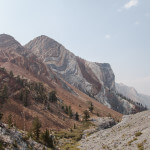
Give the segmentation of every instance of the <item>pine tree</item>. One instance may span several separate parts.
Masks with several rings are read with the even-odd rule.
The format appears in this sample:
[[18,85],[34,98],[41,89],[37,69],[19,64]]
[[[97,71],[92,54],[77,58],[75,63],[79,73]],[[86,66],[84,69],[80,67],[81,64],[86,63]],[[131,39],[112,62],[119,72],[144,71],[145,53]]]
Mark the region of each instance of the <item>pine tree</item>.
[[55,102],[57,101],[56,92],[56,91],[52,91],[50,92],[48,97],[50,97],[48,99],[50,100],[48,101]]
[[79,121],[77,120],[79,120],[79,115],[77,111],[75,114],[75,120]]
[[68,109],[68,114],[71,119],[73,115],[72,110],[70,105]]
[[89,110],[92,114],[93,113],[94,107],[92,101],[89,108]]
[[64,105],[63,105],[61,107],[64,111]]
[[65,112],[67,115],[69,110],[67,105],[65,105]]
[[23,81],[20,77],[19,74],[16,79],[19,85],[20,84],[23,88]]
[[50,110],[50,105],[51,104],[47,103],[47,109]]
[[33,120],[32,124],[32,128],[34,129],[32,129],[34,136],[36,140],[39,140],[40,133],[40,129],[42,126],[40,121],[38,117],[37,117]]
[[8,99],[8,89],[7,85],[4,85],[4,87],[1,92],[0,97],[3,101]]
[[14,75],[12,71],[11,70],[9,74],[11,78],[15,76]]
[[26,88],[24,92],[23,93],[23,103],[26,108],[28,105],[28,98],[29,92],[27,88]]
[[89,112],[86,110],[83,112],[84,114],[83,118],[86,122],[90,117]]
[[23,101],[23,95],[24,97],[23,93],[23,89],[22,91],[21,89],[19,97],[20,101]]
[[97,111],[97,116],[100,117],[100,115]]
[[51,148],[53,148],[54,147],[53,142],[52,136],[50,136],[49,131],[46,129],[44,133],[42,133],[41,137],[44,144],[45,145]]
[[2,119],[3,115],[4,114],[0,113],[0,121]]

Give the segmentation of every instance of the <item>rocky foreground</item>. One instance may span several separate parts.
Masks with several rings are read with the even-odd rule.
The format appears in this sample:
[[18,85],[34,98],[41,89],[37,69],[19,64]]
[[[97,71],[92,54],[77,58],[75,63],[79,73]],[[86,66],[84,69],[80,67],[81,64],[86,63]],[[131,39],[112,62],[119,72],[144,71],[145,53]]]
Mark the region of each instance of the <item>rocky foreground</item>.
[[123,118],[121,122],[114,126],[110,128],[106,129],[101,129],[98,131],[94,133],[89,136],[84,136],[84,138],[80,141],[80,145],[79,147],[80,149],[89,150],[104,150],[102,149],[109,150],[150,150],[150,111],[143,111],[145,112],[138,113],[134,115],[123,116]]
[[8,125],[0,123],[0,150],[31,150],[29,149],[36,150],[43,150],[43,149],[47,150],[49,149],[45,146],[39,143],[38,143],[32,139],[31,138],[27,138],[27,134],[23,131],[19,130],[18,129],[13,127],[14,128],[8,128]]

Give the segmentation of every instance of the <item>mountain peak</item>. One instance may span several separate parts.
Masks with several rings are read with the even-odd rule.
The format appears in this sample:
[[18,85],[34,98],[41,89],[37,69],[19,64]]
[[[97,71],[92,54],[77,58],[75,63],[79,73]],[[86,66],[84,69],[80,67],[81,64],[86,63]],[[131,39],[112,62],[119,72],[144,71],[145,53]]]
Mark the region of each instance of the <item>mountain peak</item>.
[[51,38],[46,35],[41,35],[37,37],[34,39],[38,38],[45,39],[53,39]]
[[0,44],[3,42],[10,41],[14,41],[15,39],[11,36],[7,34],[0,34]]
[[40,58],[43,56],[47,55],[50,56],[58,56],[59,52],[60,52],[60,48],[62,45],[53,39],[48,37],[49,36],[42,35],[40,36],[39,36],[35,38],[25,45],[25,49],[26,48],[30,50],[35,54],[40,56]]
[[53,39],[45,35],[40,35],[42,36],[39,36],[30,41],[29,43],[24,46],[27,46],[28,47],[29,45],[32,46],[30,45],[34,46],[32,45],[39,47],[45,48],[50,47],[55,47],[57,45],[62,45]]
[[0,34],[0,38],[3,37],[3,38],[7,38],[14,39],[14,37],[8,34],[2,33],[4,34]]
[[39,36],[34,38],[32,41],[43,40],[53,40],[53,39],[45,35],[41,35]]
[[15,38],[7,34],[0,34],[0,47],[8,47],[6,48],[11,47],[15,46],[13,45],[17,46],[21,46],[19,42],[14,39]]

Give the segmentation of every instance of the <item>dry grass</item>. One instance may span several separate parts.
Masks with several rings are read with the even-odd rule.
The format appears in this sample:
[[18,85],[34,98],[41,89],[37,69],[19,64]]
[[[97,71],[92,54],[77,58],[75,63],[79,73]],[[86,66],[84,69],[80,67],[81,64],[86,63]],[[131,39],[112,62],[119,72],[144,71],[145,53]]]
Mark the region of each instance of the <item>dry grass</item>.
[[78,146],[78,141],[81,140],[83,133],[83,131],[90,128],[91,127],[93,127],[93,124],[89,122],[83,122],[83,123],[76,127],[76,129],[72,129],[69,131],[60,131],[55,133],[55,136],[59,144],[59,140],[63,141],[62,142],[62,144],[60,146],[61,150],[67,150],[65,149],[72,150],[80,150],[76,147]]
[[[45,110],[43,104],[35,102],[36,101],[30,101],[31,105],[27,107],[24,107],[20,102],[15,100],[16,99],[11,99],[6,103],[4,104],[2,108],[0,108],[0,109],[4,114],[3,122],[4,120],[6,123],[7,117],[10,114],[14,115],[13,116],[13,121],[17,126],[18,128],[23,129],[25,128],[27,131],[31,127],[32,121],[34,117],[38,116],[39,118],[42,122],[43,129],[47,128],[57,130],[66,129],[71,127],[75,124],[73,123],[79,124],[75,120],[71,119],[64,113],[62,109],[57,106],[52,104],[51,107],[51,111]],[[40,78],[34,76],[32,72],[25,69],[21,66],[13,64],[9,62],[2,63],[1,61],[0,66],[6,68],[8,72],[13,68],[14,74],[15,76],[19,75],[23,76],[29,80],[38,82],[41,81],[46,86],[47,90],[52,91],[50,90],[55,89],[57,92],[57,96],[62,100],[63,100],[64,104],[71,105],[73,112],[74,113],[78,112],[80,116],[80,118],[82,118],[84,110],[88,110],[89,104],[89,102],[92,102],[94,106],[94,112],[89,114],[91,117],[95,118],[99,117],[96,115],[98,114],[101,116],[107,116],[111,113],[111,116],[117,120],[121,120],[122,116],[123,115],[119,113],[111,109],[110,109],[91,98],[74,87],[67,83],[66,84],[74,90],[78,95],[74,95],[68,91],[64,90],[59,82],[58,83],[53,81],[46,81],[40,80]],[[25,114],[25,117],[23,117],[22,112],[26,113]],[[19,59],[23,59],[23,58],[19,56]],[[63,118],[61,117],[64,116]]]

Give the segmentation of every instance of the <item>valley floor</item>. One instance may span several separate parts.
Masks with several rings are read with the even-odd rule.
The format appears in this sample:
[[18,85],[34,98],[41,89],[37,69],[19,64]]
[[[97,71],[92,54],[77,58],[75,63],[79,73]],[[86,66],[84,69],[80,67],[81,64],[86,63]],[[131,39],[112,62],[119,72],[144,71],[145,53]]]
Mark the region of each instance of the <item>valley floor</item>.
[[150,111],[143,111],[145,112],[141,112],[134,115],[123,116],[123,118],[121,122],[111,128],[101,130],[89,136],[83,137],[85,138],[80,141],[80,145],[79,147],[80,149],[89,150],[104,150],[102,149],[109,150],[150,150]]

